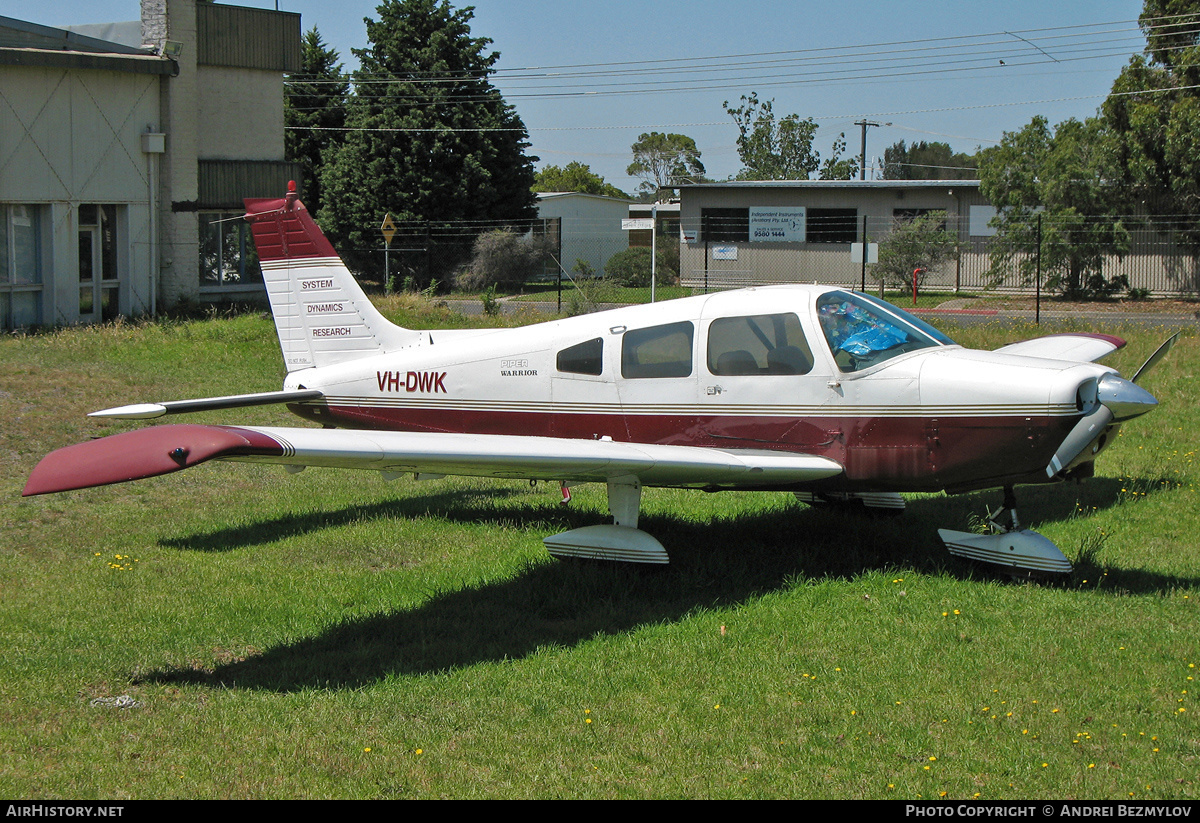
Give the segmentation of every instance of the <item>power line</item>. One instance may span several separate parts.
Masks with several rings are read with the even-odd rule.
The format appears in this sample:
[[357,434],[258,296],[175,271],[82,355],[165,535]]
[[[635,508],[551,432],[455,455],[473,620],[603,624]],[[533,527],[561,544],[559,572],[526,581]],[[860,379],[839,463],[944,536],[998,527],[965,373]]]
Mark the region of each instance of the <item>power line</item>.
[[[492,128],[488,127],[468,128],[435,127],[423,128],[386,128],[285,126],[289,130],[300,130],[346,132],[406,132],[421,133],[555,131],[651,130],[732,125],[727,121],[647,125],[621,125],[560,127]],[[811,116],[812,120],[844,120],[854,117],[880,117],[1033,105],[1112,97],[1134,96],[1171,93],[1181,91],[1200,89],[1200,84],[1124,92],[1111,92],[1105,95],[1084,95],[1036,100],[992,103],[882,112]]]

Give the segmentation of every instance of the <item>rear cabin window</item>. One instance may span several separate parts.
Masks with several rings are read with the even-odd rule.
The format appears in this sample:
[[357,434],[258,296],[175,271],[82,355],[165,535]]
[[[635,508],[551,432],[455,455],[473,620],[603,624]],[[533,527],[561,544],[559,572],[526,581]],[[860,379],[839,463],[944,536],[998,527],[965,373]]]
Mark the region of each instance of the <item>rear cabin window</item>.
[[603,369],[603,338],[596,338],[569,347],[558,352],[556,363],[558,371],[562,372],[597,376],[601,374]]
[[806,374],[812,369],[813,361],[811,350],[803,334],[798,317],[793,313],[720,318],[709,325],[707,365],[713,375],[785,375]]
[[692,372],[694,325],[687,321],[625,332],[622,342],[622,376],[628,378],[688,377]]

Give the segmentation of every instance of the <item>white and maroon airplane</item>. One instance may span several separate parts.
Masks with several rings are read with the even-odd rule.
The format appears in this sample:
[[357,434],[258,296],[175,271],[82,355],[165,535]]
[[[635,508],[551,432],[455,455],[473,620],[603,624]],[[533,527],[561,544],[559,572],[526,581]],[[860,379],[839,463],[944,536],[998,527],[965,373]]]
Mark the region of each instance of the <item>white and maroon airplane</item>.
[[[951,553],[1027,572],[1070,572],[1070,562],[1048,539],[1017,524],[1013,486],[1092,475],[1093,462],[1121,422],[1153,409],[1155,397],[1095,360],[1125,344],[1117,337],[1082,334],[1053,335],[986,352],[964,349],[924,322],[867,295],[819,285],[756,288],[637,306],[511,329],[438,331],[409,330],[390,323],[372,305],[297,197],[293,185],[285,198],[245,201],[288,373],[280,392],[126,406],[93,413],[97,417],[137,419],[220,408],[280,403],[322,428],[282,428],[185,424],[150,427],[67,447],[45,456],[27,480],[26,496],[159,476],[213,459],[280,464],[292,473],[313,466],[378,470],[387,480],[414,473],[418,479],[457,475],[558,481],[564,485],[605,482],[614,523],[576,529],[544,539],[552,555],[666,564],[664,546],[637,527],[642,487],[788,491],[811,503],[858,502],[874,507],[903,509],[901,493],[1005,488],[1004,507],[993,515],[993,534],[939,531]],[[1147,364],[1161,358],[1172,339]]]

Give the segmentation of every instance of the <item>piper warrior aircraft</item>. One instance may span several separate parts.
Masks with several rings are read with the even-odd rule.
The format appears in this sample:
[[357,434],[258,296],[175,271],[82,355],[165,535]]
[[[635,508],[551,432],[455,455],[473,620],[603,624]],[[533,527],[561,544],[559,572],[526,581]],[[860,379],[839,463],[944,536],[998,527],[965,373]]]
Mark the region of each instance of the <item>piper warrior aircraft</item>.
[[27,496],[159,476],[214,459],[279,464],[292,473],[311,466],[378,470],[385,479],[455,475],[559,481],[566,499],[573,483],[605,482],[613,524],[587,526],[544,538],[552,555],[666,564],[668,555],[658,540],[637,528],[642,487],[786,491],[810,503],[850,503],[901,510],[904,493],[1004,488],[1004,506],[992,515],[992,534],[939,531],[951,553],[1023,572],[1069,573],[1070,562],[1049,540],[1017,523],[1013,486],[1091,476],[1096,455],[1112,440],[1118,425],[1155,407],[1155,397],[1096,360],[1125,344],[1117,337],[1085,334],[1051,335],[988,352],[965,349],[922,321],[878,299],[839,288],[801,285],[755,288],[608,311],[512,329],[437,331],[410,330],[390,323],[373,306],[296,196],[294,183],[284,198],[245,201],[288,374],[279,392],[132,405],[92,413],[97,418],[142,419],[203,410],[278,403],[322,427],[286,428],[182,424],[139,429],[60,449],[43,458],[26,483]]

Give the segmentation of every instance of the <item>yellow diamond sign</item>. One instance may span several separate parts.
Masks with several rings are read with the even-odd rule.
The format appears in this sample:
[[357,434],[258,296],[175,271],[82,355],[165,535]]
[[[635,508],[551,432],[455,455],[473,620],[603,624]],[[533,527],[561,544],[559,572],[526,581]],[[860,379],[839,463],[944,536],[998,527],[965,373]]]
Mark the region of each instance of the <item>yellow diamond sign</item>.
[[386,243],[390,245],[397,229],[397,227],[389,212],[385,217],[380,228]]

